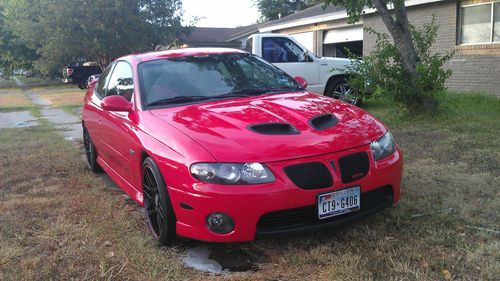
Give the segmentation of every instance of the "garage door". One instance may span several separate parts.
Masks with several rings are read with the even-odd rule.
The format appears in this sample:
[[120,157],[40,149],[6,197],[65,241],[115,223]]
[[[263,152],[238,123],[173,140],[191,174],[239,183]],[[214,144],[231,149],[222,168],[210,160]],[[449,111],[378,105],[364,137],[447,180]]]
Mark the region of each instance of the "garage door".
[[339,43],[344,42],[359,41],[363,40],[363,29],[360,25],[360,27],[344,28],[340,29],[330,30],[325,33],[323,44],[328,44]]
[[313,32],[306,32],[302,33],[292,34],[290,35],[294,38],[301,44],[305,47],[311,52],[313,52],[313,48],[314,44],[313,39]]

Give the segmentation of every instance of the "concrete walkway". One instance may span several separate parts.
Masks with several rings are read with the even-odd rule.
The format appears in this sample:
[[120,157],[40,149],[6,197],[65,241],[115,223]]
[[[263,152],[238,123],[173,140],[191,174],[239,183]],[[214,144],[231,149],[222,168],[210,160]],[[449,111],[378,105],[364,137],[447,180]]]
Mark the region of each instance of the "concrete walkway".
[[82,140],[82,129],[80,116],[77,116],[70,114],[59,108],[53,108],[50,101],[44,99],[38,94],[31,92],[22,81],[15,77],[12,77],[16,83],[26,94],[29,100],[34,104],[40,108],[41,117],[46,119],[54,125],[62,134],[66,140]]
[[12,128],[29,127],[38,125],[37,119],[28,111],[19,111],[17,112],[0,112],[0,129],[5,128]]

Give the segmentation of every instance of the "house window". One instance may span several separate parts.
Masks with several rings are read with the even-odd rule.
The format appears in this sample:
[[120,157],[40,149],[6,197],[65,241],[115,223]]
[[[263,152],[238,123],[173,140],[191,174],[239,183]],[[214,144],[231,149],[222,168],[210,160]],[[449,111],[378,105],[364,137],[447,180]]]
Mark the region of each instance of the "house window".
[[500,1],[479,1],[463,1],[461,8],[461,25],[460,44],[470,44],[485,43],[500,42]]

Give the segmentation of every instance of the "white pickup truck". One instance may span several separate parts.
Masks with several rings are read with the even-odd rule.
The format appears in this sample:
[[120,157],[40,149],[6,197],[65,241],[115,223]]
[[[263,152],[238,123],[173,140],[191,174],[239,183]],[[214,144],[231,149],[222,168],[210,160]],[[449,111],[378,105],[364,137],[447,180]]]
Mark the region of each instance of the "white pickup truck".
[[336,98],[352,104],[358,104],[360,101],[358,92],[350,87],[347,83],[346,78],[342,70],[351,63],[350,59],[327,57],[317,57],[309,51],[294,38],[288,35],[269,33],[267,34],[255,34],[250,36],[246,42],[245,50],[262,58],[278,67],[293,77],[300,76],[306,79],[308,83],[308,90],[328,96]]

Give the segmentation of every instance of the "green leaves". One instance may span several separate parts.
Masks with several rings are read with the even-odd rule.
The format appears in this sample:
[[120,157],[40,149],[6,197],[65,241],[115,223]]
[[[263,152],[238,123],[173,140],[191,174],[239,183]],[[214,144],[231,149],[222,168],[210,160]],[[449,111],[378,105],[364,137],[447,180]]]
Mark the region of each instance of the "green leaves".
[[45,74],[56,74],[63,65],[78,58],[84,58],[97,61],[104,68],[110,61],[126,54],[153,50],[159,46],[175,44],[176,37],[186,29],[181,25],[181,14],[182,0],[83,0],[79,1],[69,0],[2,0],[0,4],[4,11],[6,25],[5,29],[16,35],[23,44],[36,51],[38,57],[34,63],[34,67]]
[[312,6],[322,2],[321,0],[254,0],[254,2],[260,12],[262,21],[275,20],[279,18],[279,14],[283,17]]
[[372,5],[371,0],[326,0],[324,5],[326,6],[329,5],[333,5],[340,6],[345,8],[349,17],[348,20],[349,23],[354,23],[360,20],[361,16],[363,15],[363,11],[366,7],[373,8],[373,3]]
[[358,61],[349,66],[347,71],[352,78],[350,82],[354,86],[362,89],[366,81],[376,88],[375,94],[388,97],[403,105],[411,114],[435,113],[441,96],[445,91],[445,81],[451,75],[451,71],[444,69],[443,65],[453,56],[454,52],[441,54],[432,52],[432,46],[436,40],[438,27],[434,20],[419,29],[410,25],[411,36],[417,51],[418,61],[416,68],[417,76],[414,87],[409,82],[409,76],[402,63],[401,55],[391,38],[386,33],[379,33],[370,29],[366,29],[369,34],[376,36],[376,46],[370,54],[364,56],[362,61]]

